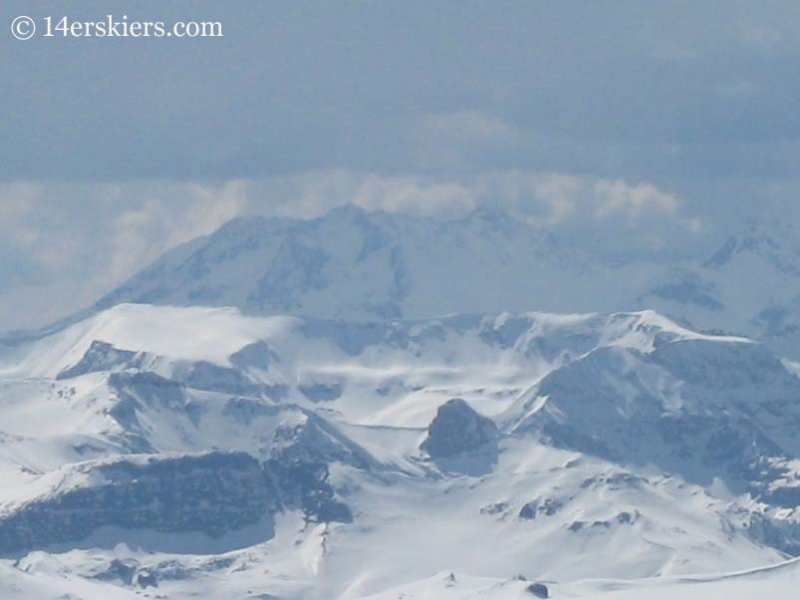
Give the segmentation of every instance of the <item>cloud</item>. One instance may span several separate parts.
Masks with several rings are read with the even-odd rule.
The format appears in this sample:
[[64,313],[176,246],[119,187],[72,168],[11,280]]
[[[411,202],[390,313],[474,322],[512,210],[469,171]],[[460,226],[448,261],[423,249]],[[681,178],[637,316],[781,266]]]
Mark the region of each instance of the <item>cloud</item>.
[[514,171],[486,174],[476,180],[478,203],[493,203],[505,207],[532,224],[548,228],[572,244],[594,254],[618,260],[628,260],[646,257],[659,258],[686,256],[703,246],[700,236],[706,230],[704,221],[696,215],[686,214],[683,201],[675,194],[667,192],[648,182],[631,183],[622,179],[611,179],[560,173],[542,173]]
[[646,212],[674,217],[677,213],[680,202],[675,196],[658,190],[654,185],[647,183],[641,183],[632,185],[621,179],[611,180],[600,179],[594,185],[594,197],[597,205],[595,213],[597,217],[603,219],[615,214],[622,214],[631,223],[636,223]]
[[630,183],[622,179],[609,179],[558,173],[548,173],[544,174],[514,171],[490,174],[479,180],[484,196],[493,195],[502,199],[502,203],[521,212],[533,223],[544,226],[554,226],[573,220],[587,220],[601,222],[618,219],[630,226],[635,226],[645,219],[652,218],[671,220],[680,220],[681,200],[676,196],[658,189],[654,184],[644,182]]
[[382,177],[369,174],[357,188],[352,197],[353,203],[366,209],[415,214],[428,216],[462,214],[475,208],[476,202],[473,192],[460,182],[434,182],[412,177]]
[[[687,180],[722,174],[728,177],[795,173],[800,146],[786,150],[772,143],[800,141],[800,127],[793,118],[800,81],[795,75],[800,51],[795,1],[777,0],[767,6],[733,1],[722,16],[714,3],[661,3],[641,11],[636,0],[610,3],[473,3],[443,7],[350,3],[335,10],[317,1],[300,11],[296,3],[204,2],[199,16],[220,19],[233,34],[217,41],[109,46],[98,53],[92,44],[62,45],[58,63],[47,50],[23,51],[12,39],[3,40],[19,57],[1,63],[3,80],[16,83],[0,100],[0,111],[8,116],[0,146],[0,179],[106,181],[163,178],[182,181],[256,179],[334,168],[360,172],[441,174],[455,169],[472,172],[516,168],[534,171],[559,171],[649,181],[668,175]],[[186,17],[180,3],[139,0],[136,9],[168,19]],[[738,103],[720,97],[719,90],[745,90],[756,89]],[[31,0],[5,0],[9,13],[27,10]],[[665,145],[678,145],[686,160],[663,158]],[[119,69],[135,59],[141,68]],[[770,147],[741,146],[755,140]],[[123,0],[105,0],[121,9]]]
[[108,262],[103,270],[104,276],[98,279],[98,284],[114,285],[169,249],[203,235],[208,235],[225,223],[245,211],[247,203],[246,182],[236,180],[222,184],[187,183],[183,184],[168,183],[144,185],[136,184],[127,192],[123,186],[117,189],[119,214],[113,216],[110,224],[111,234],[108,238]]
[[64,316],[84,307],[171,247],[210,232],[245,210],[246,200],[237,181],[220,184],[161,182],[157,181],[83,184],[48,184],[26,183],[0,184],[0,306],[0,330],[8,323],[22,327]]
[[[136,181],[111,183],[0,184],[0,255],[0,306],[0,328],[38,324],[82,309],[173,246],[210,233],[230,219],[243,214],[313,218],[349,201],[366,209],[454,220],[481,206],[504,208],[534,225],[548,229],[589,252],[623,259],[655,253],[670,254],[691,252],[698,234],[705,232],[704,223],[697,215],[687,214],[683,200],[651,183],[560,173],[542,173],[526,171],[491,171],[472,175],[436,176],[383,174],[333,170],[259,179],[239,179],[223,182]],[[59,298],[58,303],[39,302],[42,296]]]

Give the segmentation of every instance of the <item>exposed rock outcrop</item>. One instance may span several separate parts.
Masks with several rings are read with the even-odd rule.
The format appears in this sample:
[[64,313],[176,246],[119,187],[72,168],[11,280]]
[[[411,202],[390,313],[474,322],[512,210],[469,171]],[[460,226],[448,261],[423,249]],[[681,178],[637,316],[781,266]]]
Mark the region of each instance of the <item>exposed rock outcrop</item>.
[[272,518],[279,510],[302,510],[308,520],[317,522],[351,521],[351,514],[347,506],[335,499],[334,491],[328,483],[328,469],[326,463],[316,462],[270,460],[265,465],[243,452],[211,452],[206,454],[169,457],[150,455],[133,455],[109,461],[94,461],[83,463],[64,473],[62,483],[48,493],[4,510],[0,517],[0,553],[13,554],[85,539],[102,526],[123,530],[146,530],[164,533],[200,533],[216,538]]
[[440,406],[435,417],[428,428],[428,436],[420,447],[434,459],[450,459],[472,453],[496,453],[498,435],[497,428],[492,420],[479,414],[462,399],[457,398],[451,400]]

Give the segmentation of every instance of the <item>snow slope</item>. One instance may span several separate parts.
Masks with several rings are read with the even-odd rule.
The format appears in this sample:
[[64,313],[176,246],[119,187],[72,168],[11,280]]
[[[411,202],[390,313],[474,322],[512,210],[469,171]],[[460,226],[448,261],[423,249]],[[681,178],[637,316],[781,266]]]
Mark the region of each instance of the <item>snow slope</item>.
[[[800,535],[796,510],[800,453],[794,432],[800,421],[800,378],[764,346],[742,338],[694,333],[651,311],[607,314],[505,313],[412,320],[350,321],[314,317],[246,316],[236,309],[121,304],[49,333],[8,343],[0,353],[0,583],[26,597],[46,597],[57,587],[77,597],[126,597],[135,591],[169,598],[242,596],[267,598],[524,597],[531,582],[544,582],[562,597],[617,598],[644,588],[657,599],[664,590],[728,590],[728,578],[690,585],[676,575],[725,572],[780,564],[797,551]],[[597,577],[618,583],[579,583]]]
[[797,585],[800,575],[796,561],[790,561],[774,567],[714,576],[698,577],[669,577],[632,582],[620,580],[587,580],[564,585],[534,582],[519,577],[505,580],[471,577],[450,572],[438,574],[432,577],[360,599],[365,600],[470,600],[474,599],[499,600],[523,600],[540,597],[531,591],[535,585],[545,585],[549,596],[555,598],[579,598],[583,600],[631,600],[645,598],[652,600],[666,600],[678,597],[690,600],[759,600],[763,598],[774,600],[790,600],[797,597]]

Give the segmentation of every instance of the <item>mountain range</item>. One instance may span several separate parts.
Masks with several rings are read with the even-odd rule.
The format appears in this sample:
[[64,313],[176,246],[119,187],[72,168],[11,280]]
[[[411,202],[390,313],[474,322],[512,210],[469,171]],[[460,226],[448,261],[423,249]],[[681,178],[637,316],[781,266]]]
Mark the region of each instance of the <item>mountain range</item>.
[[434,318],[449,314],[478,314],[534,310],[560,313],[625,311],[655,309],[687,327],[708,332],[726,332],[761,340],[785,355],[800,357],[800,245],[788,223],[752,223],[731,238],[707,260],[675,264],[642,260],[623,263],[604,261],[567,244],[546,230],[527,224],[499,210],[479,209],[461,220],[445,221],[380,212],[369,212],[350,204],[312,220],[245,217],[233,220],[211,235],[178,247],[101,299],[93,310],[104,309],[123,302],[186,306],[232,306],[252,315],[296,314],[306,316],[363,320],[406,318]]
[[502,212],[479,211],[459,221],[443,222],[344,207],[316,220],[238,218],[213,234],[175,249],[80,315],[37,332],[7,337],[0,345],[0,589],[3,598],[251,598],[270,599],[575,598],[603,600],[634,598],[794,598],[800,551],[800,368],[794,343],[800,264],[789,230],[749,227],[701,265],[605,264]]

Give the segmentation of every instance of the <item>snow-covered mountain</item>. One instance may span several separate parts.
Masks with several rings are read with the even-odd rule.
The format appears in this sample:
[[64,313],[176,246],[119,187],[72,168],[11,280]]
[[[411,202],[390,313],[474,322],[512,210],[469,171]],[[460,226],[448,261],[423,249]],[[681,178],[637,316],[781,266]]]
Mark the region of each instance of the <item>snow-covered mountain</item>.
[[761,339],[780,353],[800,357],[800,242],[793,227],[787,223],[760,223],[752,222],[743,231],[734,235],[712,256],[702,264],[676,268],[643,295],[642,303],[706,329],[733,330]]
[[0,340],[0,594],[4,598],[226,598],[294,599],[485,598],[491,600],[552,597],[615,600],[630,598],[794,598],[800,539],[800,362],[800,267],[800,252],[789,227],[752,225],[703,263],[675,266],[603,263],[504,213],[482,210],[451,223],[365,211],[349,206],[314,220],[241,218],[210,235],[173,250],[85,312],[41,331]]
[[[644,586],[654,594],[723,592],[728,578],[690,586],[680,575],[745,570],[784,563],[800,545],[800,444],[795,436],[800,419],[798,366],[743,338],[696,334],[651,311],[608,314],[508,313],[433,319],[364,321],[290,316],[252,317],[236,309],[121,304],[51,333],[7,343],[0,352],[0,591],[8,598],[70,597],[253,598],[519,598],[536,597],[623,598]],[[787,598],[793,566],[746,576],[757,583],[781,572],[774,598]],[[620,580],[661,577],[635,586]]]
[[783,355],[800,359],[800,246],[790,226],[781,223],[753,224],[729,239],[718,252],[705,261],[672,265],[641,261],[627,264],[609,263],[567,245],[544,230],[519,221],[504,212],[480,209],[460,220],[444,221],[364,210],[348,204],[314,220],[251,217],[235,219],[209,237],[198,239],[170,252],[97,303],[95,312],[123,302],[186,306],[233,306],[251,315],[295,314],[305,316],[367,320],[386,318],[434,318],[449,314],[499,313],[504,311],[607,312],[654,309],[695,330],[727,332],[759,339]]
[[[645,270],[626,269],[627,286],[612,285],[620,277],[575,249],[565,247],[551,235],[498,211],[478,210],[459,221],[443,221],[377,212],[371,213],[349,204],[314,220],[250,217],[233,220],[209,237],[196,240],[169,253],[99,302],[98,309],[126,302],[174,305],[234,306],[252,315],[293,314],[326,318],[431,318],[448,314],[535,310],[561,312],[601,310],[627,302],[631,276],[644,280]],[[596,290],[603,289],[603,298],[598,297]]]

